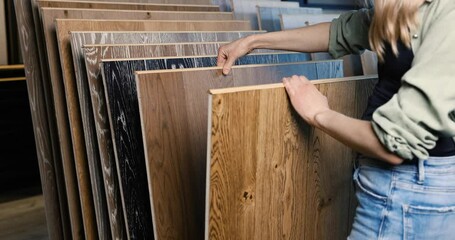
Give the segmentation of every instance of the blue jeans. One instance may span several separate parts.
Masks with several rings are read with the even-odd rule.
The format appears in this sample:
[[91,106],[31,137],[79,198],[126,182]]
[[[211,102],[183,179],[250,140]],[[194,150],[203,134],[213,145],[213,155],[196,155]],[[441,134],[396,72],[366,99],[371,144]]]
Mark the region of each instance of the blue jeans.
[[359,204],[356,211],[353,227],[348,240],[385,239],[391,240],[396,239],[455,239],[455,156],[450,157],[431,157],[427,160],[419,161],[415,164],[392,166],[387,165],[375,160],[362,157],[359,161],[359,165],[355,170],[353,179],[356,185],[356,194]]

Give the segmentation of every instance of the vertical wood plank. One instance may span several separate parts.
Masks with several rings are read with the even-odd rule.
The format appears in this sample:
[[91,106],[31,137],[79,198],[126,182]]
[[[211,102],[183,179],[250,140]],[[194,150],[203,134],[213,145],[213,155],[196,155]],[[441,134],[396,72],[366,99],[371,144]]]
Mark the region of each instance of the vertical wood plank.
[[[238,239],[345,239],[349,231],[349,225],[352,221],[353,209],[349,207],[352,200],[352,164],[355,154],[352,150],[342,145],[321,132],[309,127],[293,110],[282,84],[238,88],[211,90],[209,116],[211,132],[209,136],[209,175],[208,197],[206,222],[208,226],[205,239],[223,239],[227,237]],[[361,113],[357,107],[351,108],[358,102],[366,102],[368,97],[362,89],[367,89],[374,84],[376,77],[355,78],[315,81],[316,86],[327,95],[331,107],[350,116],[359,117]],[[254,228],[245,229],[244,224],[236,224],[240,221],[254,222]],[[253,211],[257,218],[250,219]]]
[[7,65],[8,63],[8,58],[6,32],[5,10],[5,8],[4,1],[1,1],[0,4],[0,65]]
[[56,183],[57,179],[54,167],[56,159],[53,152],[47,113],[46,108],[46,100],[43,89],[41,77],[41,71],[34,29],[34,25],[31,2],[27,0],[15,0],[16,15],[19,28],[19,36],[25,68],[31,112],[37,150],[38,162],[40,172],[45,208],[46,219],[48,224],[48,231],[50,239],[62,239],[64,235],[64,230],[62,224],[62,215],[59,202],[63,199],[59,199],[59,190]]

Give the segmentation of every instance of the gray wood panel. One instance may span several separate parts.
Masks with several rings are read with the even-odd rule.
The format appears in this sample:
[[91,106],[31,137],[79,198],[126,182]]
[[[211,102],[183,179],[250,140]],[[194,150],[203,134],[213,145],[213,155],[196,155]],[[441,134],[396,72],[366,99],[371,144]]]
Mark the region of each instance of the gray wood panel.
[[267,32],[277,31],[281,31],[281,26],[280,15],[285,14],[291,14],[295,15],[304,14],[322,14],[322,8],[291,8],[271,7],[257,6],[257,15],[258,19],[259,29],[269,31]]
[[[206,239],[341,239],[346,239],[353,216],[353,198],[352,169],[356,153],[325,133],[306,124],[293,108],[282,83],[268,85],[211,90],[209,105],[209,115],[208,152],[207,163],[210,182],[207,191]],[[374,86],[377,77],[363,77],[315,81],[315,85],[327,98],[332,109],[352,117],[360,117],[364,109],[358,108],[358,103],[366,103],[369,95],[365,94]],[[253,77],[264,72],[253,72]]]
[[337,65],[339,69],[338,73],[325,73],[333,77],[341,75],[341,61],[334,62],[323,62],[289,63],[278,65],[250,65],[234,66],[232,75],[226,76],[222,75],[219,68],[137,72],[137,89],[139,96],[139,104],[144,144],[149,182],[149,187],[152,191],[152,202],[155,228],[160,239],[202,239],[201,232],[191,238],[185,238],[180,234],[189,232],[188,228],[195,229],[203,232],[206,172],[207,116],[207,91],[212,88],[218,88],[281,82],[282,77],[290,75],[306,75],[312,80],[324,74],[317,72],[317,65]]
[[[123,195],[127,212],[133,211],[126,206],[133,206],[140,209],[141,213],[145,211],[143,204],[149,202],[148,190],[153,189],[152,185],[147,185],[147,179],[145,169],[145,160],[140,127],[139,112],[133,72],[137,70],[145,70],[202,67],[212,66],[216,65],[216,56],[209,57],[196,57],[147,59],[103,62],[103,79],[106,92],[107,103],[112,135],[122,181]],[[180,238],[187,239],[200,239],[203,235],[203,214],[194,215],[191,206],[198,203],[189,196],[184,196],[183,199],[190,198],[189,202],[177,202],[172,205],[168,206],[169,203],[160,202],[152,211],[155,215],[153,226],[156,230],[155,235],[158,239]],[[240,58],[237,63],[241,64],[256,63],[274,63],[305,59],[306,55],[295,53],[290,54],[251,55]],[[177,206],[187,206],[186,213],[190,216],[195,217],[194,221],[185,218],[183,223],[175,214],[171,216],[172,221],[164,220],[169,218],[167,210]],[[135,197],[131,198],[131,191],[136,192]],[[313,73],[315,77],[317,73],[315,68]],[[340,61],[338,67],[342,68]],[[139,193],[144,193],[141,198]],[[163,228],[163,221],[166,222]]]
[[19,36],[25,70],[33,125],[37,149],[38,164],[40,172],[46,217],[48,225],[48,231],[50,239],[62,239],[64,235],[63,221],[62,218],[66,219],[69,217],[65,213],[65,209],[60,209],[66,206],[60,202],[66,202],[65,194],[65,188],[59,188],[58,183],[59,180],[57,170],[55,168],[55,162],[60,160],[58,149],[54,149],[51,139],[52,134],[50,129],[48,112],[47,111],[47,104],[42,80],[40,64],[35,34],[35,25],[32,10],[32,3],[27,0],[15,0],[17,22],[21,29]]

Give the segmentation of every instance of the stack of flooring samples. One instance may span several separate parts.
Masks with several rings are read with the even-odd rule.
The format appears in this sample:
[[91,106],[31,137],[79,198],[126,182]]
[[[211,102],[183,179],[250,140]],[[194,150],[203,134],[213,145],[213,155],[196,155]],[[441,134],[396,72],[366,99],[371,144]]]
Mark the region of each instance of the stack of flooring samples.
[[[242,10],[256,12],[256,6],[263,1],[253,1],[253,7],[242,7],[246,2],[218,0],[139,0],[127,2],[111,1],[92,2],[88,1],[15,0],[30,103],[44,197],[50,239],[176,239],[231,238],[233,232],[241,233],[236,224],[221,219],[237,217],[217,210],[224,201],[246,201],[251,204],[250,195],[255,191],[236,184],[217,187],[220,181],[231,181],[230,178],[217,179],[207,158],[214,158],[210,138],[212,123],[207,121],[208,116],[213,116],[210,89],[218,89],[280,82],[283,77],[294,75],[305,75],[310,79],[343,78],[343,60],[312,61],[308,54],[267,50],[257,50],[238,60],[232,74],[224,76],[216,65],[216,56],[220,46],[246,36],[263,33],[246,20],[235,18]],[[244,164],[258,166],[253,159],[263,153],[244,137],[260,134],[232,128],[233,135],[225,128],[221,134],[228,134],[226,141],[239,141],[245,144],[222,150],[219,160],[226,161],[230,153],[243,152]],[[341,178],[318,188],[323,192],[341,184],[347,191],[332,200],[323,199],[330,208],[351,209],[349,183],[350,171],[338,172]],[[314,226],[298,226],[293,224],[282,228],[291,234],[305,232]],[[255,210],[256,218],[285,218],[289,215],[271,215],[262,208]],[[243,176],[248,169],[228,168],[230,172],[222,172],[230,177]],[[270,98],[261,103],[280,109],[283,99]],[[351,218],[337,217],[336,227],[344,230]],[[244,111],[255,111],[250,105],[259,101],[236,104]],[[266,6],[289,7],[284,3],[264,0]],[[279,149],[287,142],[277,137],[272,143]],[[270,182],[263,188],[273,187],[277,193],[284,190]],[[213,200],[213,186],[220,190],[216,193],[223,201]],[[261,235],[236,235],[236,238],[250,239]],[[310,209],[319,198],[304,201]],[[301,196],[289,194],[290,201],[301,201]],[[316,182],[309,182],[299,187],[310,189]],[[326,217],[315,225],[327,227]],[[257,117],[251,117],[257,126],[262,126]],[[299,170],[311,172],[304,163]],[[296,178],[304,178],[304,173],[296,172]],[[241,10],[230,12],[219,11],[232,8]],[[232,117],[242,113],[233,109]],[[337,84],[328,87],[336,92]],[[294,145],[303,151],[308,149]]]

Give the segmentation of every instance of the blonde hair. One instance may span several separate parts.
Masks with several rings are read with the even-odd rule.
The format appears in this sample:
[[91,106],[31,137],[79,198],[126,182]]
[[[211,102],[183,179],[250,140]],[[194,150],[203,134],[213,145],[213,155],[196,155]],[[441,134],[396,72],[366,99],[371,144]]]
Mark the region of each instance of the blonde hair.
[[395,55],[398,56],[397,41],[401,40],[408,48],[411,48],[411,32],[417,29],[418,25],[417,14],[420,6],[423,2],[416,0],[374,0],[374,16],[370,27],[369,36],[369,40],[372,50],[376,52],[380,61],[383,61],[384,57],[384,45],[386,42],[390,44]]

